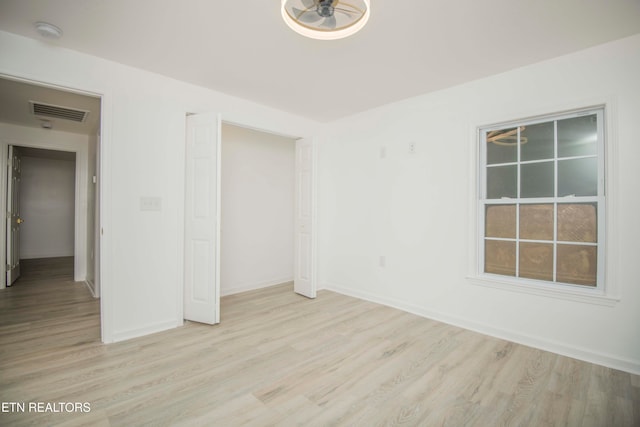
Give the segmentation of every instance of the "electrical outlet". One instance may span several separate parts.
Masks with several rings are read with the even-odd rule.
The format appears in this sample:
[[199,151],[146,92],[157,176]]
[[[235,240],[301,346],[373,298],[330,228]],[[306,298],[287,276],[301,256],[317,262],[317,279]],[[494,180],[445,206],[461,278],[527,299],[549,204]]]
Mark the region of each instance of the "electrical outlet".
[[409,145],[409,154],[415,154],[416,152],[416,143],[414,142],[410,142]]
[[384,268],[386,265],[386,256],[380,256],[379,259],[379,266]]

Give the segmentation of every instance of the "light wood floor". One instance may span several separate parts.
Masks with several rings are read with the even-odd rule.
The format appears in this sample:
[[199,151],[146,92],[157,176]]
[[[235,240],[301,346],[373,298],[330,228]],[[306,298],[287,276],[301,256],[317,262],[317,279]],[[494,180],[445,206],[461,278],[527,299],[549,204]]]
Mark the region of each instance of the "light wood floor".
[[[0,292],[0,402],[90,402],[91,412],[84,414],[0,413],[0,426],[42,425],[157,426],[325,426],[574,426],[617,427],[640,425],[640,377],[478,334],[364,301],[323,290],[314,301],[296,295],[289,284],[222,298],[222,324],[213,327],[188,322],[184,327],[125,342],[107,345],[99,343],[99,306],[82,284],[71,282],[72,274],[58,266],[34,263],[15,286]],[[56,270],[55,278],[47,279],[46,268]]]

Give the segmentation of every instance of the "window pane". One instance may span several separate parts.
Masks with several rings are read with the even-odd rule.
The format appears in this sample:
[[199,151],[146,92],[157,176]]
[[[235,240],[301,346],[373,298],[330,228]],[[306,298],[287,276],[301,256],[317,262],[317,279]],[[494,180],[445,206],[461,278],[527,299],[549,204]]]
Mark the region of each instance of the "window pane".
[[516,198],[516,191],[517,169],[516,165],[511,165],[509,166],[500,166],[487,168],[487,199],[498,199],[502,197],[507,197]]
[[584,285],[592,286],[596,286],[597,254],[597,246],[567,245],[558,244],[557,249],[557,271],[556,280],[559,282]]
[[487,132],[486,136],[487,144],[487,164],[496,164],[513,162],[517,162],[517,128],[512,128]]
[[597,154],[597,114],[583,116],[557,121],[558,131],[558,157],[565,157],[589,155],[593,155]]
[[520,206],[520,238],[524,239],[539,240],[553,240],[554,212],[554,204],[536,204],[530,205],[526,204]]
[[601,107],[559,115],[527,119],[497,126],[506,127],[498,130],[481,129],[480,134],[484,140],[484,158],[479,159],[482,182],[480,203],[485,227],[479,231],[484,251],[481,255],[485,273],[502,275],[514,282],[525,282],[529,279],[560,284],[580,285],[589,288],[598,286],[598,263],[602,263],[604,230],[597,224],[605,213],[603,185],[604,156],[603,125],[604,111]]
[[540,163],[525,164],[521,165],[521,190],[520,197],[523,198],[550,197],[554,196],[554,162],[542,162]]
[[503,241],[485,240],[485,272],[510,276],[515,276],[516,256],[516,243],[509,241]]
[[485,234],[487,237],[516,238],[516,205],[489,205],[486,207],[485,218]]
[[557,237],[559,241],[579,242],[597,242],[597,212],[596,203],[588,204],[558,204],[558,235]]
[[562,160],[558,161],[558,197],[562,197],[570,195],[581,196],[597,196],[597,178],[598,174],[597,167],[597,158],[584,158],[582,159]]
[[553,280],[553,244],[524,242],[520,243],[519,262],[519,277],[550,281]]
[[554,158],[554,122],[549,122],[526,126],[521,132],[521,161],[552,159]]

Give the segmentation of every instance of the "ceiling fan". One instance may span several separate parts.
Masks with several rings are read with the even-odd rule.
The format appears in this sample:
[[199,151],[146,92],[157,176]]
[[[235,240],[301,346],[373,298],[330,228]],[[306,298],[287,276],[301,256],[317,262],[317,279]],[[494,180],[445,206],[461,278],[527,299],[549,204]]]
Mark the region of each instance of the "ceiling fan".
[[[521,126],[517,128],[505,130],[497,130],[488,132],[486,136],[486,141],[502,146],[513,146],[518,144],[518,129],[521,132],[525,130],[525,126]],[[528,143],[528,138],[524,136],[520,136],[519,139],[521,145]]]
[[[342,38],[355,32],[364,26],[369,15],[369,0],[282,0],[283,16],[288,25],[299,32],[294,26],[298,26],[308,31],[317,32],[332,33],[346,33],[340,37],[330,37],[334,38]],[[328,37],[314,37],[318,38],[330,38]],[[312,37],[313,35],[303,34]]]
[[363,11],[358,10],[356,6],[342,2],[339,0],[300,0],[305,8],[301,9],[294,7],[291,8],[295,16],[296,20],[306,23],[318,23],[321,19],[322,21],[317,25],[331,29],[336,28],[337,24],[336,14],[343,14],[349,20],[353,19],[354,15],[358,14],[363,15]]

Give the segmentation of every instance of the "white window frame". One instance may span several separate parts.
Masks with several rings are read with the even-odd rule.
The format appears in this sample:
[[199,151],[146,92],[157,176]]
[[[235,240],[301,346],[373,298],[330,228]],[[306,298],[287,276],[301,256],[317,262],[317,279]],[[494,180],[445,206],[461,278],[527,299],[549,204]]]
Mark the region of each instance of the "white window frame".
[[[614,305],[620,298],[612,296],[612,287],[608,286],[607,281],[610,277],[607,271],[611,264],[608,260],[611,254],[607,247],[608,240],[607,214],[610,204],[605,195],[611,191],[607,183],[607,169],[611,167],[608,127],[610,127],[610,120],[605,104],[591,107],[573,109],[566,112],[542,115],[527,119],[513,120],[476,127],[474,132],[475,156],[474,168],[477,172],[474,177],[475,185],[475,201],[476,207],[474,215],[476,233],[474,237],[475,241],[473,268],[469,277],[474,284],[514,291],[557,297],[605,305]],[[595,287],[499,275],[484,272],[485,216],[485,206],[491,204],[514,204],[519,205],[521,201],[528,203],[557,203],[568,198],[553,197],[549,198],[525,199],[487,200],[485,196],[486,188],[486,134],[491,131],[554,121],[596,113],[598,124],[598,142],[596,155],[598,162],[598,191],[596,197],[575,197],[570,200],[575,203],[588,202],[597,203],[597,225],[598,229],[597,246],[597,283]],[[553,161],[557,164],[558,160],[556,151]],[[558,242],[554,232],[554,247]],[[554,251],[554,279],[555,277],[555,249]],[[520,169],[518,167],[518,186]],[[520,162],[519,152],[517,162]]]

